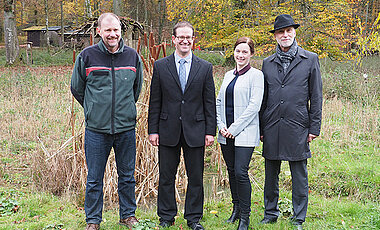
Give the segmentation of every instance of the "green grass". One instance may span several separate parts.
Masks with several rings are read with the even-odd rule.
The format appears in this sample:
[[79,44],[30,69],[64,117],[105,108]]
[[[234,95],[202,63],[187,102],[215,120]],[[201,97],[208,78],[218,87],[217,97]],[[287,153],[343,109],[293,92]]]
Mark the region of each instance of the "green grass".
[[[73,50],[68,48],[64,49],[60,49],[52,47],[50,49],[50,53],[48,53],[47,48],[33,48],[33,64],[30,66],[54,66],[69,65],[73,64]],[[224,57],[218,52],[212,52],[194,50],[194,54],[208,61],[214,65],[222,65],[225,61]],[[21,66],[26,65],[27,60],[26,57],[26,52],[25,48],[20,48],[20,61],[16,64]],[[0,66],[5,66],[6,62],[5,50],[3,47],[0,51]],[[170,54],[175,51],[172,47],[168,46],[167,50],[167,54]],[[81,52],[77,50],[76,55],[77,55]],[[160,53],[162,58],[162,50]],[[145,53],[144,49],[142,52]]]
[[194,51],[194,54],[199,57],[203,59],[208,61],[215,66],[224,64],[225,60],[224,56],[223,56],[218,52],[214,51],[216,52],[198,51]]
[[[71,65],[73,62],[73,49],[61,49],[56,48],[52,47],[50,49],[50,53],[48,53],[47,48],[33,48],[32,52],[33,62],[30,66],[52,66]],[[20,48],[20,59],[17,64],[19,66],[23,66],[27,64],[26,52],[25,48]],[[6,66],[6,61],[5,50],[3,47],[0,51],[0,66]]]
[[[0,217],[0,229],[42,229],[54,226],[64,229],[82,229],[86,226],[83,208],[72,202],[72,199],[53,196],[49,194],[43,193],[26,192],[26,193],[19,192],[13,196],[19,201],[20,208],[18,212],[8,216]],[[304,225],[305,229],[378,229],[380,226],[380,208],[377,203],[371,202],[361,202],[353,201],[348,198],[333,198],[327,199],[318,195],[310,195],[309,206],[307,220]],[[204,207],[204,216],[201,222],[206,229],[233,229],[237,227],[237,223],[233,224],[228,224],[224,222],[229,216],[232,206],[227,198],[222,198],[207,201]],[[258,223],[263,217],[263,204],[262,191],[253,190],[251,210],[250,225],[251,229],[293,229],[288,216],[280,215],[278,223],[263,226]],[[118,212],[117,207],[107,207],[103,214],[103,221],[101,225],[102,229],[126,229],[118,224]],[[158,218],[155,213],[155,207],[151,209],[138,209],[136,215],[141,220],[146,220],[151,225],[158,226]],[[291,193],[288,191],[279,193],[283,202],[283,209],[287,208],[291,208]],[[178,229],[181,224],[185,230],[186,223],[183,218],[183,212],[181,207],[174,226],[168,229]]]

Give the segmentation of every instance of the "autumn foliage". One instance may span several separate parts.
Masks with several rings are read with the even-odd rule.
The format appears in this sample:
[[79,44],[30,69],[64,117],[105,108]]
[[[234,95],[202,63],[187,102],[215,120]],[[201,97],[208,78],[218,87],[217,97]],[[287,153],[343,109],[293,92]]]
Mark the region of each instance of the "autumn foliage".
[[[202,49],[216,49],[225,51],[228,57],[231,53],[231,46],[238,37],[245,36],[251,37],[256,42],[256,56],[266,56],[274,51],[275,45],[274,37],[267,31],[273,28],[273,21],[278,14],[286,13],[291,14],[297,23],[302,25],[297,31],[297,42],[305,48],[319,54],[320,58],[329,57],[335,59],[343,59],[357,57],[366,53],[379,50],[379,43],[376,37],[379,31],[379,20],[377,20],[380,10],[380,0],[374,0],[157,0],[153,1],[143,0],[134,1],[130,0],[63,0],[57,1],[47,0],[43,1],[33,0],[14,0],[14,7],[15,17],[18,31],[29,26],[38,25],[45,25],[47,17],[50,25],[65,25],[74,28],[82,24],[92,17],[96,17],[105,12],[121,11],[120,16],[129,17],[140,22],[147,28],[147,32],[155,31],[157,41],[170,41],[172,27],[178,20],[187,20],[193,24],[197,32],[197,44]],[[114,9],[115,1],[120,5],[122,9]],[[46,7],[48,16],[44,15]]]
[[[328,57],[337,59],[348,58],[352,58],[351,48],[361,37],[365,37],[367,33],[361,33],[358,24],[365,19],[366,23],[365,27],[370,27],[377,17],[376,12],[379,12],[379,7],[377,1],[359,0],[323,0],[319,1],[313,0],[278,0],[280,1],[266,0],[257,1],[247,0],[238,1],[236,0],[168,0],[168,19],[172,21],[181,20],[187,20],[194,24],[199,33],[198,37],[200,45],[207,48],[216,48],[227,49],[227,55],[231,54],[231,47],[238,37],[245,36],[251,37],[254,41],[256,45],[256,55],[263,56],[275,49],[275,43],[273,37],[268,31],[273,28],[273,23],[276,16],[284,13],[291,14],[297,23],[302,25],[297,31],[297,35],[298,43],[305,48],[319,54],[320,58]],[[372,2],[371,10],[366,4]],[[361,13],[366,9],[366,14]]]

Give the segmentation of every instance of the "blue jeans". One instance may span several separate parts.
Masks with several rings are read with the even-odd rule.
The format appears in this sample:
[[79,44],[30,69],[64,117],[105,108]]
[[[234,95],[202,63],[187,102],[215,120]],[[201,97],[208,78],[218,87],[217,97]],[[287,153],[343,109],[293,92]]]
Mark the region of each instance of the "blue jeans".
[[135,193],[135,180],[134,176],[136,153],[136,144],[135,129],[117,134],[104,134],[85,129],[85,149],[86,161],[88,169],[84,209],[86,214],[86,222],[89,223],[99,224],[102,220],[103,198],[103,181],[106,164],[112,147],[114,148],[117,169],[118,177],[118,187],[120,219],[125,219],[135,215],[136,206]]

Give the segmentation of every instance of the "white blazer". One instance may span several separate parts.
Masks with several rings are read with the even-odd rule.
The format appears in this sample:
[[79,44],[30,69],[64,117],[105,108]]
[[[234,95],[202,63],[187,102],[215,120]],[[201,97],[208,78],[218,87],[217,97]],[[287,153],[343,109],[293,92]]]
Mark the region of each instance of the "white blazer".
[[[264,78],[263,73],[259,70],[252,67],[244,74],[239,76],[234,87],[234,121],[230,127],[226,127],[225,100],[225,96],[226,88],[234,78],[233,70],[228,71],[225,75],[216,101],[217,123],[219,130],[226,128],[235,138],[235,146],[250,147],[259,146],[260,141],[259,120],[259,112],[263,96],[264,88]],[[226,144],[226,138],[219,133],[218,134],[217,141],[222,144]]]

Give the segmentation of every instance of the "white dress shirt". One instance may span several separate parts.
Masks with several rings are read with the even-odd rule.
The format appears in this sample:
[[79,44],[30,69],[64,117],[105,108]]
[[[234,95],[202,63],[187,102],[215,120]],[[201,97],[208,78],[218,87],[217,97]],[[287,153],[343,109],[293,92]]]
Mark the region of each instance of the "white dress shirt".
[[185,73],[186,78],[186,82],[187,82],[191,66],[192,54],[192,52],[190,52],[190,54],[184,58],[181,58],[175,51],[174,54],[175,61],[177,72],[179,75],[179,64],[180,66],[179,62],[181,59],[185,59],[186,61],[186,63],[184,63],[185,67],[186,75]]

